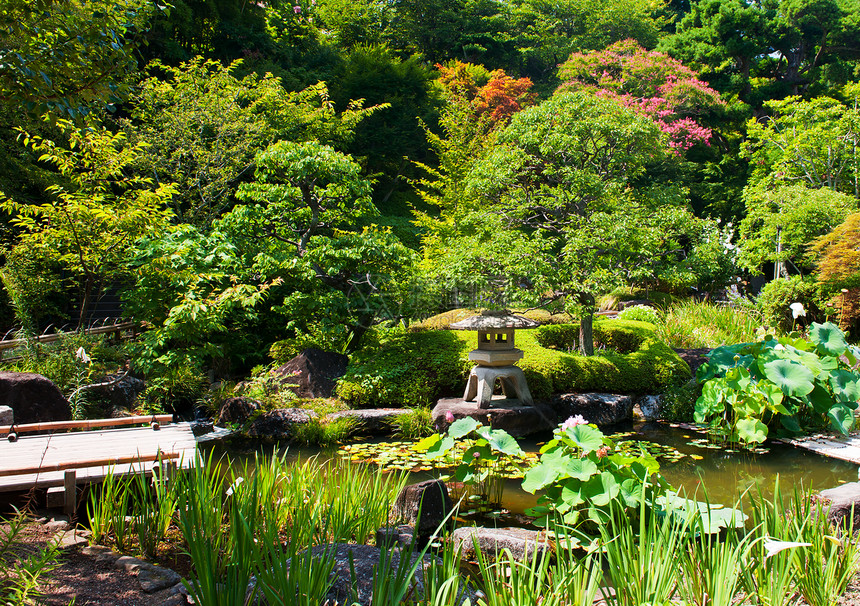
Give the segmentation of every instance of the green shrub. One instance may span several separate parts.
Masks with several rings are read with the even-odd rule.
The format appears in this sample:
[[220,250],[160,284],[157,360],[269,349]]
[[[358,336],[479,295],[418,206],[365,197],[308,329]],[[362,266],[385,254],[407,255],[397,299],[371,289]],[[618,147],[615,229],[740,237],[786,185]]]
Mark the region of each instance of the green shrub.
[[[451,331],[435,331],[409,332],[394,329],[387,331],[378,331],[379,344],[370,343],[352,356],[346,373],[338,383],[337,394],[351,405],[359,408],[378,407],[411,407],[432,405],[441,395],[464,387],[466,375],[470,366],[466,358],[467,351],[476,345],[476,334]],[[464,337],[471,337],[471,348],[468,341]]]
[[[812,278],[802,278],[798,276],[792,276],[786,279],[779,279],[768,282],[762,289],[756,301],[758,308],[766,325],[778,328],[784,332],[789,332],[796,326],[807,326],[814,322],[821,322],[825,320],[824,312],[826,301],[819,284]],[[790,305],[796,302],[802,303],[807,314],[795,320]]]
[[455,323],[480,313],[477,309],[458,308],[435,315],[410,326],[410,331],[416,332],[428,330],[447,330],[451,324]]
[[[517,332],[517,346],[525,351],[525,358],[518,364],[523,369],[534,397],[545,398],[557,393],[595,392],[624,393],[660,393],[668,386],[690,375],[689,367],[672,349],[657,340],[651,325],[636,321],[611,320],[594,323],[595,342],[606,346],[608,350],[604,353],[588,357],[542,347],[538,341],[538,335],[551,327],[542,327],[534,331]],[[574,333],[573,328],[568,328],[568,334]]]
[[393,418],[392,424],[395,429],[396,436],[405,439],[423,438],[435,433],[435,428],[433,422],[430,408],[426,407],[413,408],[406,414],[399,415]]
[[656,336],[672,348],[710,348],[752,341],[756,339],[756,329],[762,324],[758,312],[732,306],[718,305],[708,302],[700,302],[689,300],[673,306],[664,313],[662,321],[656,323]]
[[694,378],[689,381],[674,385],[670,385],[661,396],[661,411],[660,415],[662,420],[677,422],[693,422],[694,418],[696,400],[701,396],[702,389],[700,384]]
[[570,324],[552,325],[542,326],[535,330],[535,338],[538,344],[542,347],[550,349],[555,349],[570,352],[574,351],[578,348],[579,332],[579,324],[574,324]]
[[650,306],[641,304],[626,308],[619,313],[618,318],[624,320],[632,320],[646,322],[656,325],[659,320],[657,310]]
[[[595,341],[613,351],[588,357],[566,352],[578,337],[578,326],[572,324],[543,326],[535,330],[521,330],[516,333],[516,345],[525,352],[520,365],[526,376],[534,398],[546,398],[556,393],[597,391],[615,393],[658,393],[689,374],[689,367],[667,346],[656,339],[652,325],[634,321],[612,320],[596,322],[594,326]],[[463,331],[431,331],[415,333],[393,333],[377,347],[368,347],[355,354],[338,387],[338,395],[355,407],[430,405],[441,396],[457,394],[464,388],[466,375],[472,364],[467,359],[467,352],[476,347],[476,333]]]

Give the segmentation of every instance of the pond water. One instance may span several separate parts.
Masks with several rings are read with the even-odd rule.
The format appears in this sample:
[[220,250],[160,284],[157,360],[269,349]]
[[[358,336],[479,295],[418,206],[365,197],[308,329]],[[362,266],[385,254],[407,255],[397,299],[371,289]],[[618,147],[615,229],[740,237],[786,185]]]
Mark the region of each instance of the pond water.
[[[771,497],[777,475],[784,494],[799,488],[821,490],[858,480],[858,465],[829,458],[779,443],[768,443],[764,452],[752,453],[709,445],[703,434],[663,424],[650,423],[635,425],[615,435],[615,439],[638,443],[645,441],[660,445],[652,448],[661,464],[661,473],[670,484],[701,500],[705,497],[702,485],[707,489],[707,497],[713,503],[734,504],[739,494],[748,490],[757,495],[759,491],[767,497]],[[505,508],[515,513],[522,513],[525,509],[534,505],[537,497],[521,490],[519,479],[508,479],[505,485],[503,500]],[[344,456],[337,451],[290,447],[288,457],[306,459],[312,456],[331,457]],[[413,482],[440,476],[440,470],[424,470],[412,472]],[[519,442],[526,452],[538,452],[542,440],[524,439]],[[245,460],[254,454],[227,450],[235,462]],[[371,455],[354,458],[373,461]]]

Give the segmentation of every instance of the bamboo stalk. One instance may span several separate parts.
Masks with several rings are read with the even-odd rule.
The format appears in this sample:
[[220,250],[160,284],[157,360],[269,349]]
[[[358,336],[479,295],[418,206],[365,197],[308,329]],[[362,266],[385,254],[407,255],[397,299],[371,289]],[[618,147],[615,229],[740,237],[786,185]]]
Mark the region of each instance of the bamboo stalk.
[[10,426],[0,426],[0,433],[9,433],[13,428],[16,433],[24,433],[40,431],[47,431],[73,429],[89,429],[101,427],[111,427],[150,423],[154,421],[160,424],[172,423],[172,415],[137,416],[112,419],[98,419],[71,421],[61,421],[25,424]]

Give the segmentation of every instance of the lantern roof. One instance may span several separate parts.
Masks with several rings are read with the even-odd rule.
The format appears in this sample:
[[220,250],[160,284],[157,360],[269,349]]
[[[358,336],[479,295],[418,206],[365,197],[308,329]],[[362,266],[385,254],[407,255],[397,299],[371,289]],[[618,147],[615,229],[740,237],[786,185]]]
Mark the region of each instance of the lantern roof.
[[540,323],[522,316],[512,314],[506,310],[501,311],[482,311],[480,315],[473,316],[451,324],[448,328],[456,330],[482,330],[515,329],[528,329],[538,327]]

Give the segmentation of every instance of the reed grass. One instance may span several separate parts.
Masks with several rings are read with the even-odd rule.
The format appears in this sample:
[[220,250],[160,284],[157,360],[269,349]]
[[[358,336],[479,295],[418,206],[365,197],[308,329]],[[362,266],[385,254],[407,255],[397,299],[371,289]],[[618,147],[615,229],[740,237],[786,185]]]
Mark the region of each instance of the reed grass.
[[656,336],[673,348],[713,348],[724,345],[754,341],[756,337],[756,331],[761,325],[761,320],[757,312],[744,310],[731,306],[689,300],[672,306],[664,313],[661,321],[656,324]]

